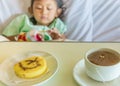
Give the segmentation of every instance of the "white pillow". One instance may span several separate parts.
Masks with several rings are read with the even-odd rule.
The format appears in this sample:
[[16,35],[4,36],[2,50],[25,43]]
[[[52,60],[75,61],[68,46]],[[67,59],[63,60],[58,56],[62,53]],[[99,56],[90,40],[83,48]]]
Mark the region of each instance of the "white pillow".
[[5,28],[7,24],[9,24],[12,20],[14,18],[19,14],[25,13],[29,13],[27,11],[29,4],[30,6],[30,1],[32,0],[0,0],[0,9],[1,7],[0,12],[0,32],[1,34],[4,28]]

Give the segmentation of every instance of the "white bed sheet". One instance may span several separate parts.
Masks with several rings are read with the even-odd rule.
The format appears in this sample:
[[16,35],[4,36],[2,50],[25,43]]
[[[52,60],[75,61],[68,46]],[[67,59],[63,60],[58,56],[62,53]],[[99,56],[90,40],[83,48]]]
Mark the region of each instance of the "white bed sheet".
[[[120,4],[120,0],[63,0],[64,4],[63,6],[67,8],[64,13],[64,15],[62,19],[64,20],[68,27],[68,31],[64,34],[66,35],[68,39],[80,41],[116,41],[120,41]],[[0,34],[6,26],[6,25],[10,23],[11,20],[19,14],[26,13],[28,14],[27,9],[30,4],[30,0],[0,0]]]
[[94,24],[93,22],[94,26],[93,31],[94,32],[93,35],[93,41],[116,41],[120,42],[120,0],[92,0],[93,4],[93,20]]
[[81,41],[92,41],[93,24],[92,13],[92,4],[91,0],[72,0],[66,1],[68,0],[63,0],[64,2],[64,6],[66,9],[65,13],[64,11],[64,16],[63,18],[66,24],[67,24],[68,30],[65,34],[67,37],[69,39]]

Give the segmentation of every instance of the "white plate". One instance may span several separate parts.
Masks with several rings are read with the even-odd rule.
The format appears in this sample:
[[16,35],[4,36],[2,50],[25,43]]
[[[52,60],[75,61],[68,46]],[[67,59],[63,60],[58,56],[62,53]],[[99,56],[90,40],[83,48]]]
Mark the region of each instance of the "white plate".
[[74,78],[79,85],[84,86],[120,86],[119,84],[120,80],[120,77],[114,80],[109,82],[106,82],[102,83],[104,82],[99,82],[92,79],[87,76],[85,71],[84,60],[80,60],[75,66],[73,70],[73,74]]
[[[22,54],[18,54],[10,58],[9,58],[3,62],[0,66],[0,80],[4,83],[9,86],[31,86],[31,85],[35,86],[39,86],[41,85],[48,80],[54,75],[55,75],[56,72],[58,68],[58,64],[56,58],[50,54],[45,52],[37,51],[31,51],[33,52],[29,52]],[[48,67],[48,72],[37,78],[33,79],[24,79],[17,77],[15,73],[14,72],[13,68],[14,64],[30,56],[42,56],[46,59]]]

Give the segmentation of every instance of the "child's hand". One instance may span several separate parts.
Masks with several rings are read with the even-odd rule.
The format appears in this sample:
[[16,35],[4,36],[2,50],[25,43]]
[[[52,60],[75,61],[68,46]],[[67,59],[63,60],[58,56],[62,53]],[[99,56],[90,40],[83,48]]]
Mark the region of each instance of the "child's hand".
[[48,30],[49,35],[51,36],[53,40],[62,39],[62,35],[59,33],[58,29],[54,28],[50,30]]

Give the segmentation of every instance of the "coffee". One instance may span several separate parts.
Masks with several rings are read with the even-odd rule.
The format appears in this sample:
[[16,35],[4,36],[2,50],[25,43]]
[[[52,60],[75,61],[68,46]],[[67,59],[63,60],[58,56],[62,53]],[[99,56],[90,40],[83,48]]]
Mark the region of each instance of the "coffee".
[[107,48],[96,48],[91,49],[86,53],[85,58],[85,66],[86,74],[91,78],[97,81],[99,81],[104,82],[113,80],[119,77],[120,75],[120,56],[119,52],[117,52],[114,50]]
[[93,63],[97,65],[106,66],[114,65],[115,64],[119,62],[120,62],[120,56],[119,56],[114,53],[107,51],[103,50],[99,50],[99,51],[94,52],[89,55],[88,56],[88,60]]

